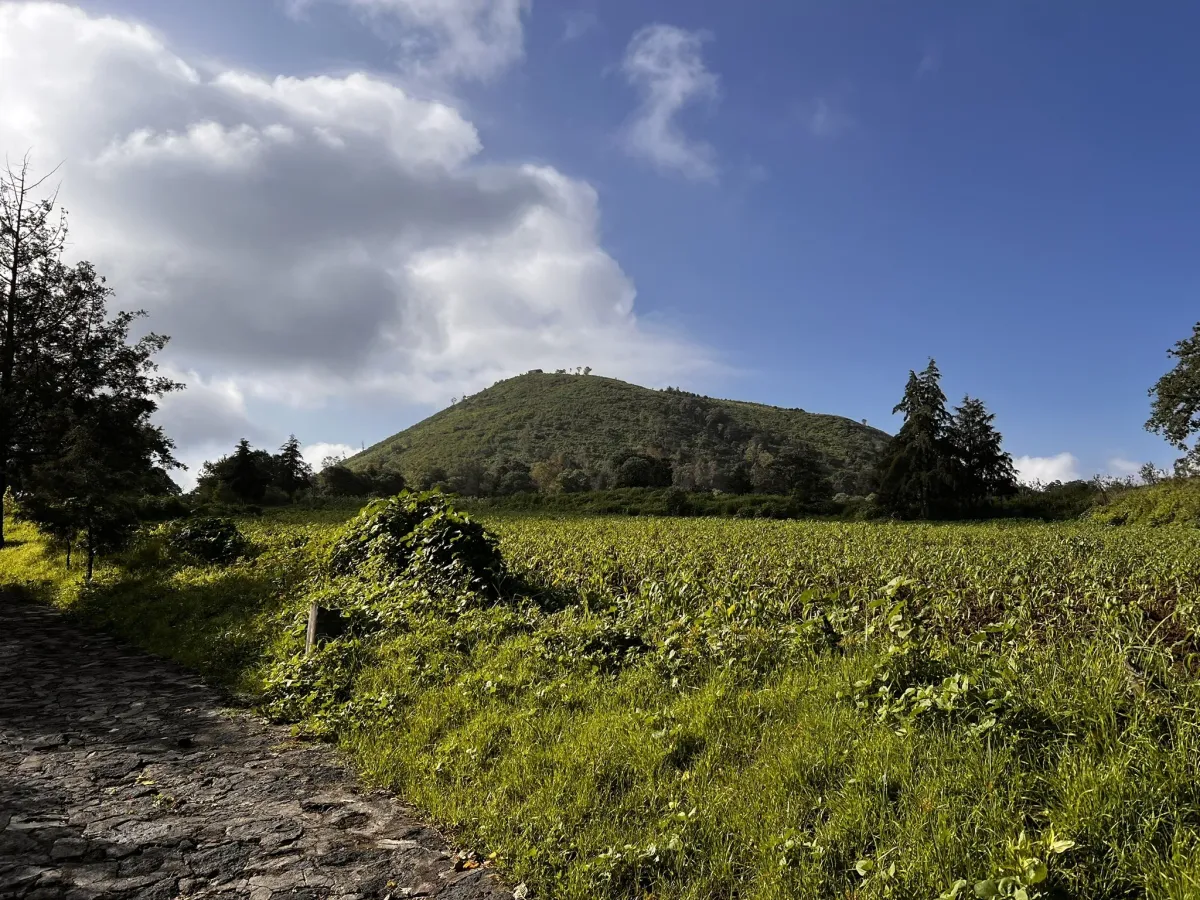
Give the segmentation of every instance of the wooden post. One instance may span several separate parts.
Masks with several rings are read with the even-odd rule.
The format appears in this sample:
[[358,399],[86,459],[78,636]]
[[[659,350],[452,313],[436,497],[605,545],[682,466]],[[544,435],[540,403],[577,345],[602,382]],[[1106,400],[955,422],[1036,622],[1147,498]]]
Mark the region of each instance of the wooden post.
[[314,600],[310,605],[307,629],[305,655],[310,654],[316,642],[316,636],[319,606]]

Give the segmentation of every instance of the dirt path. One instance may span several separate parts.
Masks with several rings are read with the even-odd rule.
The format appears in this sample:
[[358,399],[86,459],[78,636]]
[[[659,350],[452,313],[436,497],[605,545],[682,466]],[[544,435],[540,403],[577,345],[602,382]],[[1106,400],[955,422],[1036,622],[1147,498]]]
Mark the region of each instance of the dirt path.
[[433,897],[462,900],[511,897],[487,868],[469,868],[434,830],[419,824],[401,804],[386,795],[358,793],[351,775],[330,749],[291,741],[286,731],[222,706],[219,696],[180,668],[118,645],[105,637],[79,631],[52,610],[0,597],[0,898],[88,900],[134,898],[342,898]]

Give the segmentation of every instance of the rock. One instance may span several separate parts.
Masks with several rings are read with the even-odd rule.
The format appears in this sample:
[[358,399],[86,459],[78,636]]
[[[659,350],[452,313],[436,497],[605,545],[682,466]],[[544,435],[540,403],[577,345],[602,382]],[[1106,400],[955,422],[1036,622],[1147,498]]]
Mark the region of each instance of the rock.
[[83,857],[88,852],[88,843],[81,838],[69,837],[55,841],[51,850],[51,858],[57,860],[71,860]]
[[16,775],[0,781],[0,898],[35,900],[173,900],[177,897],[215,899],[360,900],[442,895],[462,900],[499,900],[513,896],[451,855],[439,833],[415,821],[402,805],[384,793],[358,793],[354,779],[331,748],[297,742],[284,730],[230,709],[218,695],[172,664],[123,648],[103,636],[78,632],[53,610],[0,597],[0,732],[0,771]]

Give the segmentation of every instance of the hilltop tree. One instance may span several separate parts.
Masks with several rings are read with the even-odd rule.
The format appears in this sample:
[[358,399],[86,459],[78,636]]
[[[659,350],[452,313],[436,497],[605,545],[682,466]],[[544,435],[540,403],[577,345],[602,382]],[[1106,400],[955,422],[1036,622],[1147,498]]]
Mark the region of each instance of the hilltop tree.
[[988,497],[1012,495],[1017,489],[1016,475],[1011,456],[1002,449],[1002,437],[993,424],[995,416],[989,412],[981,400],[966,396],[949,423],[948,436],[956,464],[957,493],[960,501],[969,506],[976,506]]
[[951,418],[946,409],[946,398],[940,385],[940,373],[933,358],[922,372],[910,371],[903,398],[892,411],[904,413],[905,419],[899,432],[890,442],[880,463],[877,501],[883,509],[905,518],[928,518],[942,514],[952,505],[954,493],[954,450],[949,438]]
[[1178,341],[1167,353],[1177,361],[1172,370],[1161,377],[1149,391],[1152,398],[1151,414],[1145,425],[1147,430],[1160,434],[1179,450],[1187,451],[1187,455],[1176,464],[1177,474],[1190,474],[1200,461],[1200,443],[1189,450],[1188,441],[1200,428],[1200,321],[1193,326],[1191,337]]

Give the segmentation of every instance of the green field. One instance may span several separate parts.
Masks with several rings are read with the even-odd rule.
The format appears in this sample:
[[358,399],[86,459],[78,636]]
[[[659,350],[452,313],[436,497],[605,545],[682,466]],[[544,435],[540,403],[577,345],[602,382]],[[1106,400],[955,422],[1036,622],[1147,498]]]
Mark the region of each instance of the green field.
[[[28,590],[258,698],[267,712],[315,736],[339,740],[369,780],[392,787],[540,898],[936,898],[940,897],[1185,898],[1200,896],[1200,609],[1200,530],[1080,525],[913,525],[666,519],[499,517],[488,519],[512,574],[499,595],[328,573],[326,561],[342,515],[315,521],[293,514],[242,523],[255,548],[250,558],[226,567],[187,565],[152,536],[100,573],[91,589],[79,586],[27,528],[14,532],[27,542],[0,552],[0,575]],[[304,611],[311,597],[346,610],[350,632],[303,660]]]

